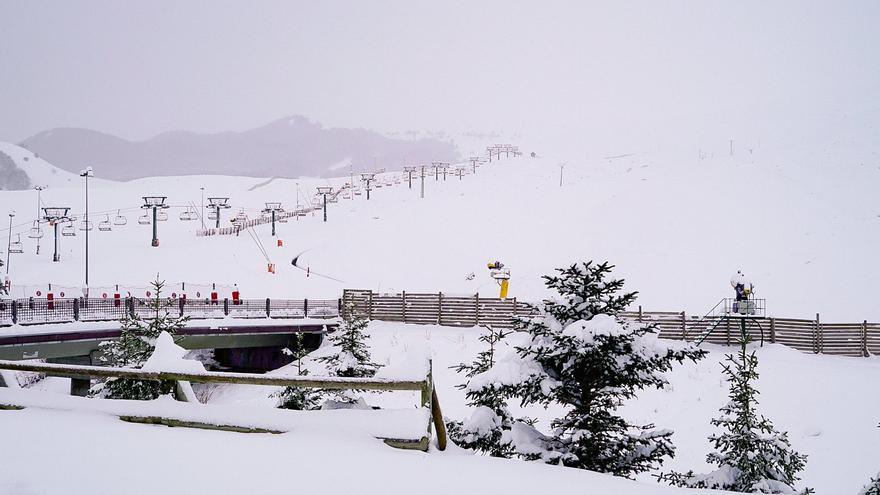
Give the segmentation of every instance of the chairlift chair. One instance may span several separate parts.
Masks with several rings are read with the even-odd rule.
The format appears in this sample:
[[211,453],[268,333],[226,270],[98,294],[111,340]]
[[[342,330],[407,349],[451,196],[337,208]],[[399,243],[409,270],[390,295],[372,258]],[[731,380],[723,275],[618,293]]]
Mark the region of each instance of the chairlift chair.
[[156,217],[157,221],[167,221],[169,217],[168,216],[167,212],[163,210],[158,210],[157,213]]
[[126,217],[121,215],[119,210],[118,209],[116,217],[114,219],[114,224],[119,226],[128,224],[127,223],[127,219]]
[[23,253],[23,248],[20,236],[20,234],[17,234],[17,240],[10,243],[9,250],[9,254],[19,254]]
[[43,237],[43,233],[40,227],[39,228],[39,223],[38,221],[34,221],[33,226],[30,230],[28,236],[29,238],[38,239]]
[[216,209],[212,209],[208,214],[207,216],[208,220],[216,220],[218,219],[218,215]]
[[182,221],[190,221],[195,220],[197,219],[197,215],[195,211],[191,208],[188,207],[186,210],[180,213],[179,218]]
[[72,220],[68,222],[62,227],[62,236],[66,236],[68,237],[72,236],[76,236],[76,232],[74,224]]
[[105,215],[105,219],[99,222],[98,226],[98,230],[101,231],[107,232],[112,230],[112,225],[109,219],[109,215]]
[[92,223],[90,220],[84,219],[80,222],[80,225],[79,230],[84,231],[91,231],[93,228]]
[[143,225],[149,225],[151,224],[151,220],[148,214],[144,214],[138,217],[138,224]]

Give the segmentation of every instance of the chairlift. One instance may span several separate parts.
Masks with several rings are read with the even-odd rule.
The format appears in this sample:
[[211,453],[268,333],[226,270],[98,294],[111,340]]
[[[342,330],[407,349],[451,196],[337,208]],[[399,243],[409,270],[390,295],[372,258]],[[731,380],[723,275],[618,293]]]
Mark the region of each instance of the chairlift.
[[39,228],[39,223],[38,221],[34,221],[33,226],[30,230],[28,236],[29,238],[38,239],[42,238],[43,237],[43,233],[40,227]]
[[10,243],[9,248],[9,254],[19,254],[23,253],[23,248],[20,236],[20,234],[17,234],[17,240]]
[[143,225],[149,225],[151,224],[151,220],[148,214],[144,214],[138,217],[138,224]]
[[79,230],[84,231],[91,231],[93,228],[92,223],[89,219],[85,219],[80,222],[80,225]]
[[180,213],[179,218],[182,221],[192,221],[198,218],[197,214],[193,209],[188,207],[186,210]]
[[353,194],[356,196],[361,196],[362,194],[363,193],[359,190],[355,190]]
[[68,222],[62,227],[62,236],[70,237],[72,236],[76,236],[76,232],[74,224],[72,220]]
[[217,209],[213,209],[208,213],[207,218],[210,220],[217,220],[218,218],[218,214],[216,210]]
[[167,221],[169,217],[168,216],[167,212],[163,210],[158,210],[156,216],[156,220],[159,221]]
[[98,226],[98,230],[101,231],[107,232],[112,230],[112,225],[109,219],[109,215],[105,215],[105,219],[99,222]]
[[126,217],[121,215],[119,210],[118,209],[116,217],[114,219],[114,224],[119,226],[128,224],[127,223],[127,219]]

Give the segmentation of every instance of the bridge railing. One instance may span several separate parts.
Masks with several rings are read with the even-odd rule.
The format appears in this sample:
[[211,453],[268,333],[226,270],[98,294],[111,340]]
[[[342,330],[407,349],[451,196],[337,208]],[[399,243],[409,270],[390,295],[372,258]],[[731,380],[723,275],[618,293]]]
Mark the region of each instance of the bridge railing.
[[[16,324],[29,325],[83,321],[113,321],[136,315],[147,320],[156,314],[152,299],[132,298],[57,298],[53,299],[39,298],[8,299],[0,300],[0,327]],[[236,318],[329,318],[339,316],[340,299],[327,300],[217,299],[162,299],[160,303],[162,311],[181,316],[188,316],[193,319]]]

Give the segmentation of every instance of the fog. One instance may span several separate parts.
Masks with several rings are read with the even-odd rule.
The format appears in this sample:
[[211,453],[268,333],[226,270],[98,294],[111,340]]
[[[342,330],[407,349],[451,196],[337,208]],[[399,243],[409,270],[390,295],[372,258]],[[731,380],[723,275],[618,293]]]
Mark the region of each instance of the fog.
[[207,133],[249,129],[291,114],[303,114],[328,126],[361,127],[382,131],[433,130],[519,133],[552,148],[587,153],[624,152],[671,145],[726,144],[728,139],[770,142],[824,138],[830,133],[876,133],[880,82],[879,2],[533,2],[179,2],[48,1],[0,3],[0,140],[20,141],[40,131],[62,126],[85,127],[140,141],[175,128]]

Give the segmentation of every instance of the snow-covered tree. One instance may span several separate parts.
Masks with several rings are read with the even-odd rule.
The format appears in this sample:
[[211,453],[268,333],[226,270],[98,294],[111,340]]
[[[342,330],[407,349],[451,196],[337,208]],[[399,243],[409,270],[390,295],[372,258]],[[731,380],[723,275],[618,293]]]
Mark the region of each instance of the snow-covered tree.
[[[320,407],[322,400],[322,395],[320,391],[310,388],[289,386],[282,389],[283,390],[273,395],[279,399],[277,407],[286,409],[303,410],[307,410],[316,409]],[[293,346],[284,349],[285,353],[293,358],[296,368],[298,376],[304,376],[308,375],[308,370],[302,367],[302,358],[306,356],[309,352],[308,348],[304,345],[305,338],[303,333],[297,333],[294,338]]]
[[[509,444],[501,442],[503,431],[511,429],[514,420],[507,406],[507,402],[503,392],[500,388],[489,385],[485,387],[468,390],[468,382],[457,387],[466,390],[467,404],[475,410],[466,421],[452,421],[447,424],[449,438],[462,447],[486,453],[492,456],[509,458],[515,453]],[[463,363],[453,367],[458,373],[463,373],[469,379],[479,374],[487,372],[494,366],[496,359],[496,349],[503,339],[513,331],[486,326],[487,331],[480,336],[479,340],[488,346],[483,351],[479,352],[475,360],[470,364]]]
[[865,486],[859,493],[859,495],[880,495],[880,473],[878,473],[876,478],[872,478],[868,485]]
[[514,450],[519,457],[624,476],[628,476],[656,468],[665,456],[673,456],[672,431],[632,423],[617,415],[616,410],[625,400],[634,398],[637,391],[648,387],[663,388],[667,383],[663,374],[685,359],[698,360],[706,353],[690,346],[675,351],[657,342],[658,333],[654,325],[634,325],[615,316],[635,300],[636,293],[621,293],[624,281],[608,278],[613,267],[607,263],[586,262],[557,270],[557,275],[544,277],[547,287],[556,291],[560,296],[546,301],[538,316],[518,322],[517,329],[528,333],[530,338],[511,355],[497,362],[488,370],[472,377],[465,388],[471,396],[496,395],[508,399],[518,399],[521,405],[563,406],[565,415],[552,421],[550,433],[539,432],[531,422],[515,421],[508,428],[500,421],[502,447]]
[[[658,481],[666,481],[673,485],[682,487],[718,489],[746,493],[791,494],[798,493],[794,486],[798,480],[797,474],[805,468],[806,456],[798,453],[792,449],[786,432],[778,432],[771,422],[757,412],[758,392],[753,383],[758,377],[757,368],[758,362],[755,352],[747,352],[748,337],[742,342],[738,355],[726,355],[726,363],[722,363],[723,371],[730,386],[728,403],[720,409],[721,415],[711,420],[712,424],[723,431],[708,438],[716,451],[709,453],[706,461],[719,467],[709,474],[679,473],[665,473],[658,476]],[[802,493],[812,493],[812,489],[805,489]]]
[[[102,342],[99,347],[99,360],[106,365],[116,367],[140,368],[154,352],[156,340],[163,331],[173,335],[187,323],[189,316],[179,317],[174,309],[174,302],[160,298],[165,283],[157,277],[151,284],[155,295],[148,301],[152,314],[146,319],[137,314],[127,314],[121,321],[121,334],[118,340]],[[92,389],[92,395],[115,399],[151,400],[174,391],[174,383],[120,378],[109,378]]]
[[[327,355],[316,359],[326,367],[328,375],[333,376],[355,378],[373,377],[380,365],[372,362],[368,343],[369,337],[364,331],[368,324],[367,320],[351,308],[343,320],[343,324],[327,338],[333,350]],[[357,397],[352,394],[353,390],[327,390],[321,392],[343,402],[352,403],[357,401]]]

